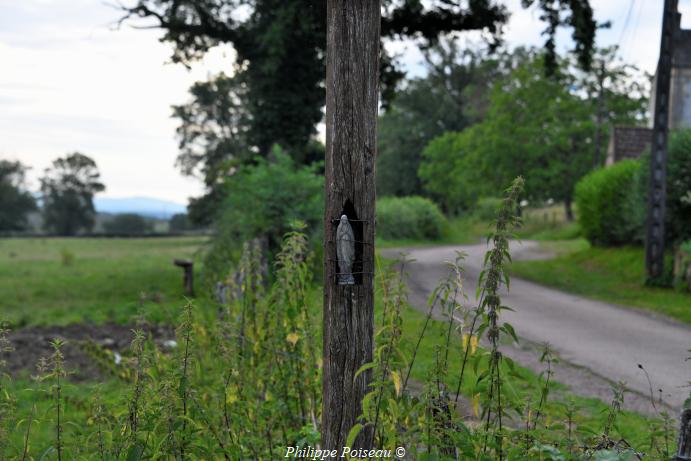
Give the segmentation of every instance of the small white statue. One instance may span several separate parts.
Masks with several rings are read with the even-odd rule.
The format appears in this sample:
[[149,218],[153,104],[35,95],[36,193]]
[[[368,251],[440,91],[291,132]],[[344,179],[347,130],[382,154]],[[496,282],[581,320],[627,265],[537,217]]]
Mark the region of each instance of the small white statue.
[[346,215],[342,215],[336,232],[336,243],[338,266],[339,270],[338,283],[341,285],[353,285],[355,282],[352,272],[353,263],[355,259],[355,240],[353,230]]

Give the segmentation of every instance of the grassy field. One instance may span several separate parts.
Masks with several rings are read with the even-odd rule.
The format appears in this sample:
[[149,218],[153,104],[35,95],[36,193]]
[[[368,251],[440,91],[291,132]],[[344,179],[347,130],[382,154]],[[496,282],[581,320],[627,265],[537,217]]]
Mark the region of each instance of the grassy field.
[[599,248],[590,246],[584,239],[563,241],[543,242],[543,246],[557,255],[555,259],[535,261],[514,261],[511,269],[514,275],[572,293],[595,299],[622,305],[641,308],[691,324],[691,294],[664,288],[649,287],[644,284],[644,251],[642,247]]
[[[152,320],[173,323],[178,318],[183,302],[180,271],[170,261],[176,257],[198,257],[204,238],[167,238],[162,239],[60,239],[30,240],[10,239],[0,241],[0,298],[3,304],[1,312],[15,325],[63,324],[83,321],[131,323],[133,315],[142,314]],[[11,383],[8,390],[17,397],[17,413],[24,422],[15,427],[11,442],[21,447],[26,422],[32,413],[37,421],[33,424],[31,453],[37,458],[51,448],[55,419],[53,392],[48,385],[21,379]],[[65,441],[78,441],[83,431],[94,431],[93,425],[71,425],[70,421],[84,421],[91,410],[96,396],[109,407],[126,408],[130,385],[112,377],[105,377],[98,382],[88,381],[64,385],[65,404],[63,418],[66,422]],[[560,401],[549,402],[547,409],[548,424],[558,425],[563,423],[566,409],[565,401],[572,401],[577,408],[578,433],[584,437],[598,431],[606,418],[608,403],[597,400],[575,397],[561,384],[553,383],[550,388],[558,393]],[[422,341],[411,377],[417,384],[426,381],[433,367],[437,346],[445,336],[448,323],[432,320]],[[632,443],[646,443],[650,419],[625,411],[617,420],[616,433]],[[411,308],[404,308],[402,350],[409,358],[425,321],[425,315]],[[539,399],[540,380],[536,374],[520,368],[509,384],[521,398]],[[315,286],[310,305],[316,322],[321,325],[321,287]],[[460,363],[460,335],[454,331],[449,359],[452,364]],[[471,399],[475,392],[475,373],[469,369],[462,392]],[[449,389],[454,389],[459,370],[452,367],[446,379]],[[208,301],[203,296],[196,301],[197,311],[208,310]],[[377,320],[381,315],[380,301],[376,310]],[[160,297],[156,300],[150,300],[153,294]]]
[[4,320],[14,326],[45,324],[63,324],[86,321],[98,323],[109,321],[120,323],[130,322],[133,316],[143,309],[155,321],[170,320],[173,311],[179,308],[183,292],[181,270],[172,264],[173,258],[195,258],[205,237],[178,237],[172,238],[114,239],[83,239],[71,238],[31,239],[0,239],[0,310]]

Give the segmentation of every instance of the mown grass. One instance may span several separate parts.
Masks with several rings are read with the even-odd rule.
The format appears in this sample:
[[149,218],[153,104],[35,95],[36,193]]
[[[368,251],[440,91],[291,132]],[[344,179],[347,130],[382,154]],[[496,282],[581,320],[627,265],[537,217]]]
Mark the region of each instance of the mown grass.
[[583,239],[566,241],[550,242],[542,245],[548,250],[558,254],[553,260],[515,261],[510,269],[514,275],[568,292],[591,298],[621,305],[641,308],[691,324],[691,294],[664,288],[645,286],[644,257],[644,249],[640,247],[624,247],[604,248],[591,246]]
[[491,224],[485,221],[479,220],[471,216],[465,216],[450,219],[445,227],[441,238],[436,240],[419,240],[411,239],[389,240],[377,239],[376,244],[378,248],[418,247],[444,245],[467,244],[472,244],[480,242],[489,232],[491,228]]
[[200,237],[178,237],[174,238],[114,239],[53,238],[47,239],[0,239],[0,310],[4,320],[15,326],[46,324],[56,325],[87,321],[97,323],[112,321],[119,323],[131,322],[133,316],[144,307],[153,321],[165,321],[171,319],[183,293],[181,270],[172,264],[173,258],[194,258],[206,238]]

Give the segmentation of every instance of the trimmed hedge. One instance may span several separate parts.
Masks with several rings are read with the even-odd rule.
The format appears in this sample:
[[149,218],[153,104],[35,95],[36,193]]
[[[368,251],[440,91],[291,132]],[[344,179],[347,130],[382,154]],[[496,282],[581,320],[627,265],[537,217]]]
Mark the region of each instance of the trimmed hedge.
[[386,240],[409,239],[415,239],[419,240],[428,239],[435,240],[441,237],[447,221],[437,206],[431,200],[417,196],[409,197],[383,197],[377,201],[377,235]]
[[579,222],[584,235],[594,245],[613,245],[628,244],[642,241],[643,235],[643,225],[646,211],[644,200],[640,193],[641,172],[640,162],[636,160],[625,160],[609,167],[597,170],[583,177],[576,185],[575,196],[579,212]]

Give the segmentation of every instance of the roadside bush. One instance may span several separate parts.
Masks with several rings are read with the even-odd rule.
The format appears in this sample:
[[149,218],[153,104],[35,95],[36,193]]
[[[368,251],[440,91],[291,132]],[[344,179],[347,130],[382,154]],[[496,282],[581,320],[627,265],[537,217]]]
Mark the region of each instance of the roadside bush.
[[495,219],[500,208],[503,202],[502,199],[493,197],[483,197],[478,200],[476,204],[473,208],[473,215],[477,218],[483,221],[490,221]]
[[454,215],[471,208],[477,201],[479,196],[488,195],[492,193],[486,181],[478,181],[478,172],[481,167],[480,156],[475,154],[480,146],[486,142],[482,132],[477,127],[471,127],[459,132],[448,132],[432,140],[424,149],[418,173],[425,190],[442,208],[445,213]]
[[431,200],[417,196],[410,197],[384,197],[377,202],[377,233],[381,238],[393,240],[398,239],[440,239],[447,220],[436,205]]
[[576,202],[579,210],[579,222],[585,237],[593,244],[606,246],[611,245],[629,244],[642,241],[642,232],[645,215],[645,204],[640,193],[640,162],[636,160],[626,160],[609,167],[592,172],[578,182],[575,189]]
[[[677,130],[670,133],[667,163],[666,206],[666,219],[665,228],[667,241],[677,243],[684,241],[691,238],[691,130]],[[642,180],[641,188],[643,197],[647,197],[650,158],[649,153],[642,158]]]
[[215,235],[205,261],[205,272],[215,278],[226,275],[231,266],[238,261],[244,242],[258,238],[270,255],[275,253],[280,246],[283,236],[292,229],[292,225],[296,220],[305,223],[307,231],[314,237],[320,230],[323,212],[323,178],[317,172],[320,165],[316,164],[306,167],[297,167],[291,158],[278,147],[274,147],[271,161],[258,158],[255,164],[241,167],[239,171],[226,180],[225,188],[226,196],[216,224]]

